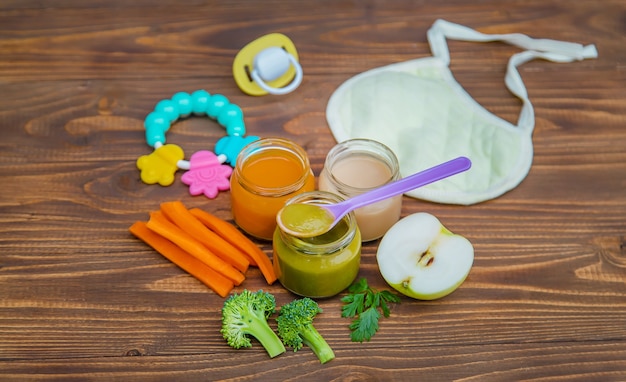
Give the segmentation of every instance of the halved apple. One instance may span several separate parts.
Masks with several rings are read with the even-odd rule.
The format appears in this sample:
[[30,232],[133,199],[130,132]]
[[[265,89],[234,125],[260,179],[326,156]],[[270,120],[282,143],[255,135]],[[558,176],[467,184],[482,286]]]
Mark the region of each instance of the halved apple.
[[473,246],[465,237],[453,233],[446,229],[436,217],[427,213],[415,213],[400,220],[387,231],[380,243],[377,253],[377,260],[381,274],[388,284],[400,293],[413,298],[424,300],[431,300],[443,297],[451,293],[461,285],[468,275],[473,264],[474,254]]

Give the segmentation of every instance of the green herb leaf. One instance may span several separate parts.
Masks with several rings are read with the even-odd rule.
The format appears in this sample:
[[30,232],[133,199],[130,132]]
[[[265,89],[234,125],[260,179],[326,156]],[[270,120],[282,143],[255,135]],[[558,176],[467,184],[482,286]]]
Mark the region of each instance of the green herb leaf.
[[384,290],[379,293],[382,299],[388,302],[400,303],[401,300],[399,296],[386,290]]
[[389,302],[400,303],[401,300],[399,296],[389,291],[378,291],[369,287],[366,278],[361,278],[348,288],[349,294],[340,299],[344,304],[342,308],[342,317],[355,318],[349,325],[351,332],[351,341],[357,342],[369,341],[379,328],[379,320],[381,316],[381,312],[384,317],[389,317],[390,313]]
[[348,295],[341,299],[345,303],[342,309],[342,317],[347,317],[351,318],[356,316],[362,312],[364,307],[364,303],[363,303],[365,296],[364,294],[351,294],[353,295]]
[[382,312],[384,317],[389,317],[390,313],[390,310],[386,301],[384,300],[386,299],[381,299],[381,304],[380,304]]
[[368,286],[367,280],[364,278],[360,278],[360,279],[351,285],[348,290],[349,292],[354,294],[366,292],[369,287]]
[[380,314],[376,308],[372,307],[364,311],[350,326],[352,331],[351,336],[351,340],[354,342],[358,342],[369,341],[374,334],[378,331],[379,327],[378,323],[380,316]]

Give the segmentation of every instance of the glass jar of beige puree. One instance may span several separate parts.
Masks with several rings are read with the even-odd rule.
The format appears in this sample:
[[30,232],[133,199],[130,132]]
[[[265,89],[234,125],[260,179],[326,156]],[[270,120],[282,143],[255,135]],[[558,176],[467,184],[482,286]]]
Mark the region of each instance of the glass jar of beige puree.
[[[361,253],[361,238],[354,214],[350,212],[339,221],[330,231],[314,237],[300,238],[283,231],[278,225],[273,235],[273,265],[280,282],[287,290],[299,295],[314,298],[322,298],[334,296],[350,286],[359,272]],[[320,191],[312,191],[300,194],[290,199],[286,204],[299,203],[332,204],[344,201],[342,197],[336,194]]]
[[[350,139],[342,142],[333,147],[327,155],[323,169],[319,177],[319,189],[324,191],[333,192],[347,199],[399,179],[399,166],[397,157],[387,146],[377,141],[366,139]],[[402,206],[402,194],[355,210],[356,220],[364,242],[374,240],[383,236],[391,226],[399,220]]]

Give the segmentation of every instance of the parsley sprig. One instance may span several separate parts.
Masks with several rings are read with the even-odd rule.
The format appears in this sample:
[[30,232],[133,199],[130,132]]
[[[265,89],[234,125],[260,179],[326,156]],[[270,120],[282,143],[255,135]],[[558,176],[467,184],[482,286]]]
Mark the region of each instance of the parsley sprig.
[[369,286],[365,278],[361,278],[348,288],[349,293],[340,300],[344,303],[342,310],[342,317],[350,318],[354,318],[349,327],[351,331],[351,341],[357,342],[369,341],[374,334],[378,331],[379,327],[378,323],[381,316],[381,311],[384,317],[389,317],[390,311],[388,303],[400,303],[400,297],[392,292],[385,290],[379,291]]

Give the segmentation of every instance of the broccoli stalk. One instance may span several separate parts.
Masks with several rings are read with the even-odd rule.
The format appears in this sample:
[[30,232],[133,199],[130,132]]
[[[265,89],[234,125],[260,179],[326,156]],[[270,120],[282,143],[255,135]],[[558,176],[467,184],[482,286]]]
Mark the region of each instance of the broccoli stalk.
[[267,321],[271,314],[275,312],[276,304],[274,296],[261,290],[254,292],[246,290],[239,294],[233,294],[225,301],[222,310],[222,326],[221,333],[231,347],[238,349],[244,347],[251,347],[252,345],[248,335],[255,337],[262,345],[266,350],[270,357],[273,358],[285,352],[285,347],[274,331],[270,327]]
[[322,310],[315,301],[306,297],[301,299],[297,299],[281,307],[277,321],[277,331],[284,344],[293,347],[294,352],[302,348],[304,344],[310,347],[322,364],[323,364],[335,358],[334,352],[325,340],[312,324],[314,319],[317,314],[322,312]]

